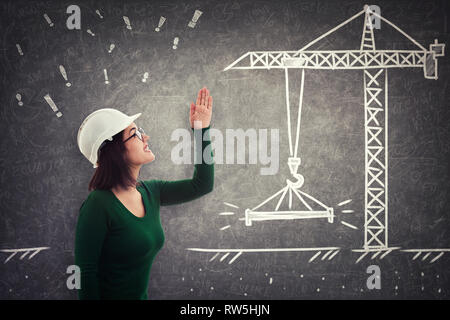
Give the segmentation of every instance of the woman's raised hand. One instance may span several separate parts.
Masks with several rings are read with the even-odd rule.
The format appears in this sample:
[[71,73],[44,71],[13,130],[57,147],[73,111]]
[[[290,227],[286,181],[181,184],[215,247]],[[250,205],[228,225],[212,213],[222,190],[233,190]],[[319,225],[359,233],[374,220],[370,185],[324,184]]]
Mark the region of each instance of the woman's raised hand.
[[204,86],[198,93],[196,104],[191,103],[190,110],[190,120],[191,128],[197,129],[204,128],[208,127],[210,124],[212,112],[213,98],[209,94],[209,90]]

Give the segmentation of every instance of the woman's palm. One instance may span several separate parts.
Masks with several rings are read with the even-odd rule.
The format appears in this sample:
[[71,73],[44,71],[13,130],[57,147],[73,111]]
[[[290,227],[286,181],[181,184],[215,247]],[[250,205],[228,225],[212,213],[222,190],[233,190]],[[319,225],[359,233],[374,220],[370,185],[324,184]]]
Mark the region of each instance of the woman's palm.
[[208,127],[210,124],[212,112],[213,98],[209,94],[209,90],[204,86],[198,93],[196,104],[191,103],[190,112],[190,121],[191,127],[195,129],[204,128]]

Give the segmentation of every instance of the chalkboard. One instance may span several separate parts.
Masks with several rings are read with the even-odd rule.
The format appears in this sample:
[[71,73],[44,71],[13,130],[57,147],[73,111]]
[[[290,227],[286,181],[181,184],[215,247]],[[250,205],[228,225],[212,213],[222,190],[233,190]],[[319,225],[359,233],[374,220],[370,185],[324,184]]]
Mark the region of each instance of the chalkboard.
[[[237,1],[1,1],[0,6],[1,127],[0,162],[0,299],[77,299],[77,291],[67,287],[68,267],[74,264],[75,229],[80,206],[89,194],[87,186],[95,170],[78,149],[75,135],[83,119],[96,109],[110,107],[130,115],[143,112],[136,123],[147,131],[156,161],[142,167],[139,178],[173,180],[189,178],[193,172],[193,164],[173,164],[170,153],[177,143],[170,138],[176,128],[189,128],[189,106],[204,85],[215,99],[211,126],[224,136],[223,146],[232,142],[225,138],[227,130],[254,130],[259,145],[257,162],[252,163],[247,139],[244,163],[228,162],[216,150],[214,191],[192,202],[161,208],[160,216],[167,241],[155,260],[150,273],[149,299],[423,299],[448,299],[450,295],[449,279],[450,233],[449,198],[450,110],[450,65],[447,52],[449,41],[449,3],[445,1],[379,1],[367,7],[360,0]],[[81,10],[80,29],[68,30],[66,9],[75,3]],[[280,157],[270,170],[260,153],[263,145]]]

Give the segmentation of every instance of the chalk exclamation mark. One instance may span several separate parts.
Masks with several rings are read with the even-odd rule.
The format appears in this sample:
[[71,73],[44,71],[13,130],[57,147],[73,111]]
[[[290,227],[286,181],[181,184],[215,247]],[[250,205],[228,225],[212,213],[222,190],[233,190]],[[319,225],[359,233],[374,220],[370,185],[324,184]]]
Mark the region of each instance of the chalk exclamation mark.
[[23,102],[21,100],[22,98],[20,94],[18,92],[16,95],[16,99],[18,100],[18,104],[19,106],[23,106]]
[[158,32],[160,31],[160,29],[164,23],[166,19],[165,17],[161,16],[158,24],[158,27],[155,28],[155,31]]
[[17,49],[20,55],[22,56],[23,54],[23,52],[20,45],[18,44],[16,44]]
[[198,20],[202,14],[203,12],[199,10],[195,10],[194,15],[191,21],[189,22],[188,26],[192,28],[194,28]]
[[104,71],[105,83],[105,84],[109,84],[109,78],[108,80],[107,70],[106,69],[102,70]]
[[143,76],[142,82],[144,82],[144,84],[147,80],[149,76],[149,73],[147,72],[145,72]]
[[126,23],[127,27],[127,29],[132,30],[132,27],[131,27],[129,18],[127,16],[123,16],[124,22]]
[[66,84],[67,87],[70,87],[71,85],[70,81],[69,83],[68,81],[67,74],[65,69],[64,66],[60,65],[59,68],[60,72],[65,80],[67,81]]
[[178,41],[179,43],[179,39],[180,38],[176,37],[174,39],[173,45],[173,49],[177,49]]
[[59,117],[63,116],[62,115],[62,113],[60,112],[55,104],[49,94],[47,94],[43,97],[50,106],[55,113],[56,111],[56,116]]
[[95,36],[95,34],[89,29],[86,30],[87,32],[88,33],[92,36]]
[[108,52],[108,53],[112,53],[113,49],[114,51],[115,45],[116,44],[111,44],[109,49]]
[[103,18],[103,17],[98,9],[94,11],[96,12],[96,13],[102,20]]
[[51,27],[55,26],[54,25],[50,18],[49,17],[45,12],[44,15],[43,15],[45,19],[49,25]]

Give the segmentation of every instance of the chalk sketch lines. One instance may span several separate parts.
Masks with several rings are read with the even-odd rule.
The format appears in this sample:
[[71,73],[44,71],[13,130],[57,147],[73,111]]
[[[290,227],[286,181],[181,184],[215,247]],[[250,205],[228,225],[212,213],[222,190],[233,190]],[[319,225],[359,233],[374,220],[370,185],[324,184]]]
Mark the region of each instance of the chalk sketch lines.
[[399,247],[389,247],[387,248],[382,247],[378,248],[374,248],[358,249],[353,249],[352,252],[362,253],[359,257],[355,262],[356,265],[358,263],[368,255],[371,255],[371,260],[372,260],[378,257],[380,260],[382,259],[395,250],[397,250],[401,248]]
[[[217,261],[221,262],[231,257],[227,264],[231,264],[234,262],[244,253],[264,253],[289,252],[308,252],[315,253],[309,258],[308,263],[315,261],[319,262],[332,260],[339,253],[346,249],[338,247],[313,247],[309,248],[235,248],[228,248],[224,249],[216,248],[188,248],[185,250],[206,253],[215,253],[209,260],[209,262]],[[372,248],[364,249],[349,249],[353,252],[359,254],[359,256],[354,263],[357,264],[367,257],[371,260],[377,259],[382,260],[388,255],[395,251],[401,253],[415,253],[411,260],[424,261],[428,260],[430,264],[435,262],[441,258],[446,253],[450,252],[450,248],[426,249],[401,249],[401,247],[390,247],[386,248],[380,248],[376,249]]]
[[5,264],[10,260],[18,253],[22,253],[22,254],[19,259],[21,260],[25,258],[29,253],[34,252],[30,255],[29,255],[28,259],[31,259],[41,251],[46,250],[51,248],[49,247],[34,247],[36,248],[31,248],[11,249],[0,249],[0,252],[10,253],[10,254],[6,259],[4,262]]
[[286,252],[315,252],[315,254],[309,259],[308,263],[310,263],[317,259],[322,261],[327,259],[328,260],[332,260],[342,248],[336,247],[317,247],[315,248],[251,248],[231,249],[233,248],[225,249],[218,249],[196,248],[188,248],[185,250],[199,252],[216,253],[209,259],[209,263],[213,261],[220,255],[222,255],[219,260],[221,262],[225,260],[228,256],[232,255],[232,257],[227,264],[231,264],[239,257],[244,253],[263,253]]
[[[348,223],[349,222],[343,221],[341,219],[341,224],[352,229],[358,230],[357,229],[359,228],[352,224]],[[352,202],[352,199],[347,199],[337,204],[337,207],[341,207],[346,205]],[[345,214],[349,213],[348,214],[354,213],[354,210],[350,209],[344,209],[340,211]]]
[[[230,249],[194,248],[188,248],[185,250],[199,252],[214,253],[209,262],[217,261],[221,262],[226,261],[230,264],[234,263],[243,253],[264,253],[287,252],[315,252],[309,259],[308,264],[317,261],[331,261],[344,248],[336,247],[312,247],[310,248],[252,248]],[[406,249],[400,250],[402,247],[380,247],[377,248],[369,247],[362,249],[349,249],[353,252],[359,254],[354,264],[357,264],[367,257],[371,260],[377,259],[382,260],[388,255],[395,251],[403,253],[415,253],[411,260],[417,260],[420,256],[422,261],[428,260],[431,264],[440,259],[446,252],[450,252],[450,249],[445,248],[439,249]],[[348,209],[344,209],[346,205],[352,203],[353,199],[347,199],[337,204],[336,207],[342,207],[341,213],[349,213],[353,214],[354,210]],[[234,217],[236,213],[233,211],[223,211],[217,214],[222,217]],[[240,207],[229,202],[222,202],[226,206],[235,209],[240,209]],[[344,221],[341,221],[342,224],[352,229],[358,229],[358,228]],[[223,231],[229,229],[232,225],[227,225],[223,226],[218,230]],[[245,221],[245,217],[238,218],[239,221]]]
[[[299,219],[299,216],[301,213],[293,211],[276,211],[276,215],[274,212],[269,212],[268,216],[263,215],[263,211],[259,211],[256,216],[252,217],[252,211],[246,208],[244,217],[238,218],[239,221],[245,221],[245,226],[252,226],[252,221],[279,220],[286,220]],[[301,191],[291,190],[291,191],[300,196],[299,200],[300,199],[309,210],[305,216],[310,217],[314,213],[318,213],[320,216],[320,211],[314,211],[301,195],[304,195],[305,198],[309,196]],[[219,216],[234,216],[236,212],[230,211],[224,211],[219,213],[218,212]],[[359,228],[345,221],[341,221],[341,224],[349,228],[357,230]],[[352,199],[348,199],[341,202],[336,206],[340,207],[348,204],[352,202]],[[239,209],[239,206],[228,202],[223,202],[223,204],[229,207]],[[354,210],[348,209],[344,209],[340,211],[343,213],[354,213]],[[226,225],[222,227],[221,226],[220,231],[228,229],[231,225]],[[281,202],[284,198],[280,198],[277,205],[276,210],[278,209]],[[255,210],[261,206],[265,204],[264,202],[251,210]],[[279,193],[284,190],[284,195],[286,195],[287,191],[285,186]],[[317,200],[316,200],[318,204],[323,206],[322,209],[327,207]],[[289,202],[292,203],[292,193],[290,196]],[[277,196],[279,194],[276,194],[271,197]],[[334,213],[332,217],[335,217]],[[269,198],[266,202],[270,200]]]
[[421,261],[424,261],[432,255],[434,256],[431,258],[429,264],[433,263],[441,258],[445,253],[450,252],[450,248],[443,248],[439,249],[435,248],[436,249],[409,249],[401,250],[401,251],[409,253],[415,253],[413,257],[412,256],[412,260],[415,260],[421,257]]
[[[227,66],[224,71],[233,70],[282,69],[285,75],[285,94],[287,114],[287,129],[290,155],[287,161],[291,174],[297,181],[286,180],[286,186],[254,208],[245,210],[245,222],[248,227],[255,221],[282,219],[315,218],[328,217],[328,222],[333,223],[334,210],[313,197],[300,190],[305,180],[297,171],[301,158],[297,155],[304,93],[305,70],[362,70],[363,77],[364,113],[365,160],[364,245],[357,263],[372,252],[368,249],[373,249],[372,258],[383,258],[397,248],[390,248],[388,243],[388,87],[388,68],[422,67],[426,79],[438,79],[437,58],[445,55],[445,44],[437,42],[437,38],[427,49],[394,24],[380,15],[374,6],[365,5],[364,9],[296,51],[249,51]],[[360,47],[343,50],[308,50],[311,46],[359,17],[364,17],[362,28]],[[376,49],[372,21],[379,19],[397,31],[418,47],[419,50],[380,50]],[[295,148],[291,136],[290,94],[288,69],[301,70],[301,82],[299,92]],[[305,209],[291,211],[293,195],[302,204]],[[277,210],[289,194],[289,211]],[[273,200],[277,201],[270,210],[259,211],[261,206]],[[341,220],[341,224],[357,231],[358,227]],[[311,203],[319,204],[320,210],[311,208]],[[429,257],[432,253],[426,252],[422,259]],[[353,213],[350,209],[346,210],[342,214]],[[438,260],[445,251],[440,251]],[[416,258],[422,254],[418,250]]]

